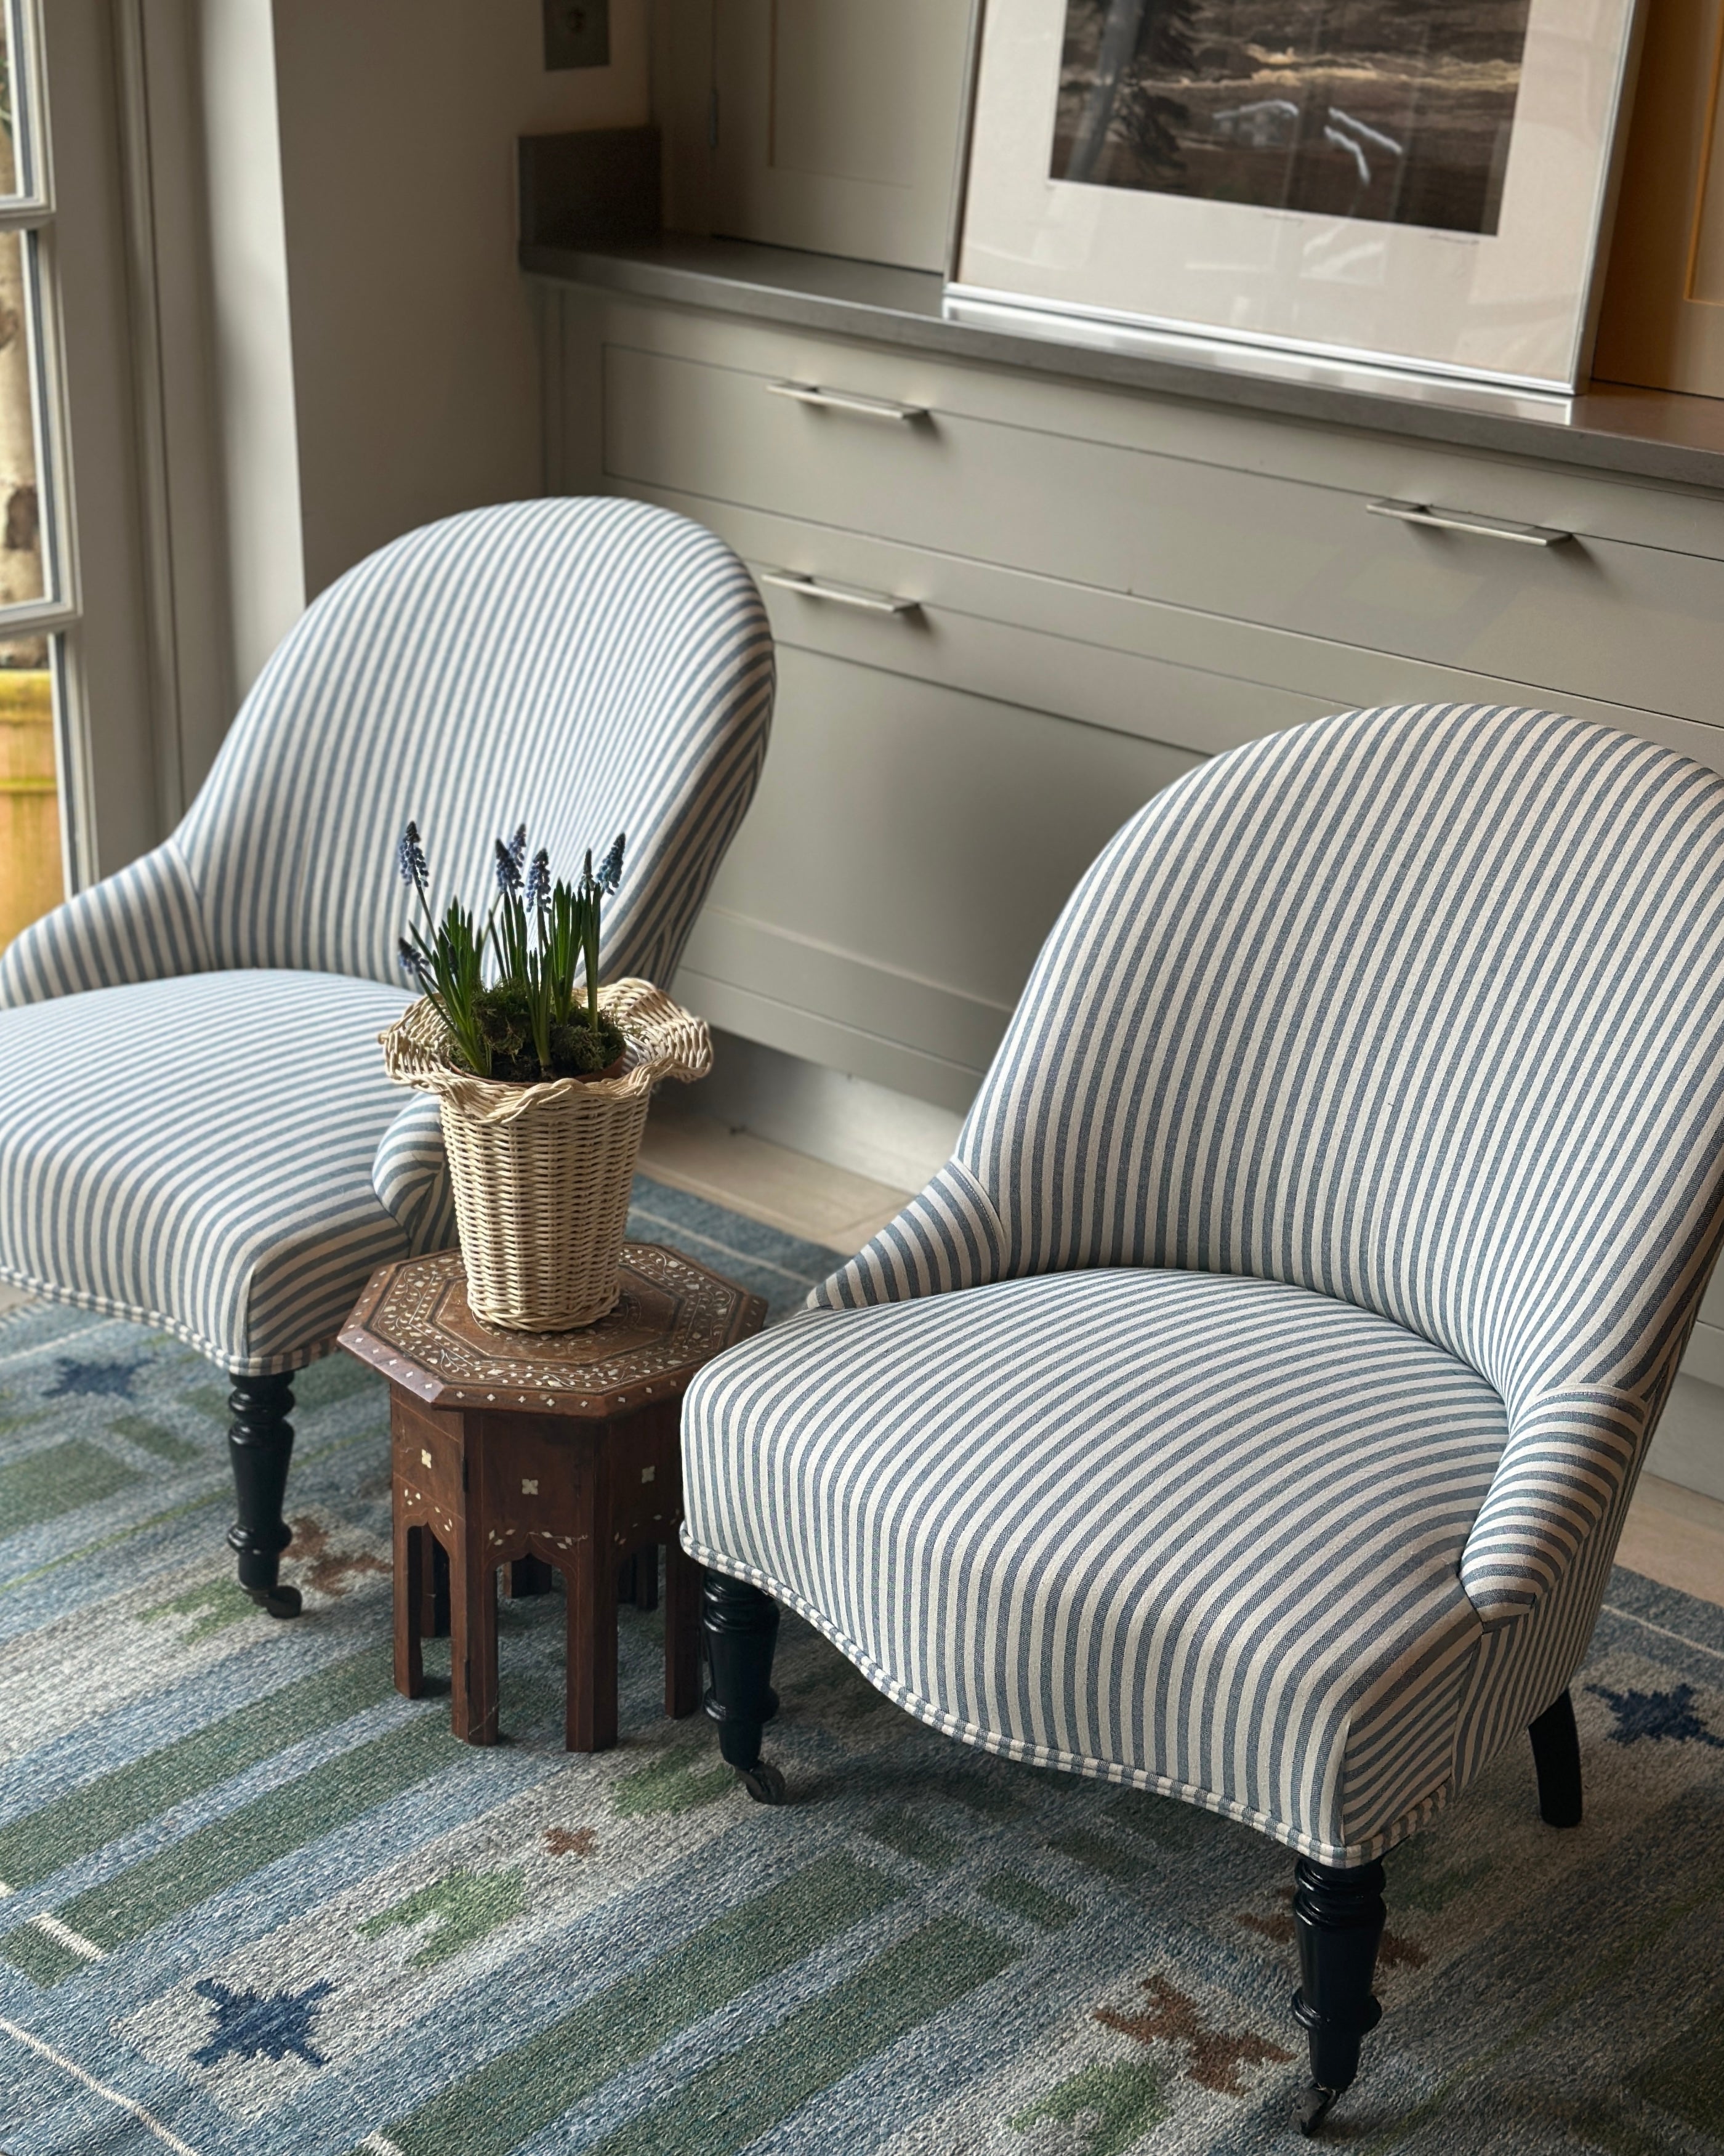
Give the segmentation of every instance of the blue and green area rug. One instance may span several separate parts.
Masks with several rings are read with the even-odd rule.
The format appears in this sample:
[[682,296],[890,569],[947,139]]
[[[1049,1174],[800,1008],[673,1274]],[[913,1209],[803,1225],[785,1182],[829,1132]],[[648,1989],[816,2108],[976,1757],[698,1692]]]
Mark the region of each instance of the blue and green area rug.
[[[808,1630],[787,1623],[772,1745],[795,1801],[757,1808],[720,1765],[706,1723],[662,1719],[659,1619],[623,1612],[622,1744],[592,1760],[561,1751],[562,1618],[556,1596],[503,1605],[503,1746],[470,1751],[449,1737],[446,1698],[407,1703],[390,1689],[387,1406],[381,1383],[343,1358],[304,1373],[291,1502],[304,1618],[272,1625],[236,1594],[222,1543],[229,1506],[221,1376],[162,1337],[40,1306],[0,1319],[0,2143],[7,2156],[1217,2156],[1291,2147],[1290,2107],[1303,2076],[1290,2016],[1290,1860],[1250,1833],[1180,1806],[976,1755],[940,1739],[884,1702]],[[1587,1824],[1569,1835],[1542,1827],[1519,1748],[1435,1829],[1392,1857],[1382,2026],[1331,2131],[1339,2146],[1429,2156],[1724,2151],[1724,1612],[1619,1572],[1577,1697],[1588,1788]],[[643,1182],[634,1232],[680,1244],[790,1308],[830,1261],[824,1251]]]

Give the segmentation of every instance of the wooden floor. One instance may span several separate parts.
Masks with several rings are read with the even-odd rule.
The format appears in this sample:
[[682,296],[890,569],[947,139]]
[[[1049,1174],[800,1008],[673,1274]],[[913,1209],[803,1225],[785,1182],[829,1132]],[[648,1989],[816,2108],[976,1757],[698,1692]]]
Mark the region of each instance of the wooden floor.
[[[642,1149],[641,1168],[651,1176],[848,1256],[895,1214],[908,1194],[726,1127],[709,1116],[678,1107],[661,1095],[654,1105]],[[1724,1503],[1647,1476],[1641,1481],[1619,1548],[1622,1563],[1646,1577],[1724,1605]],[[0,1312],[23,1299],[0,1284]]]
[[[684,1110],[661,1093],[654,1104],[640,1159],[644,1173],[848,1255],[868,1240],[909,1195],[726,1127],[708,1116]],[[1619,1546],[1620,1562],[1649,1578],[1724,1605],[1724,1504],[1652,1476],[1642,1477]]]

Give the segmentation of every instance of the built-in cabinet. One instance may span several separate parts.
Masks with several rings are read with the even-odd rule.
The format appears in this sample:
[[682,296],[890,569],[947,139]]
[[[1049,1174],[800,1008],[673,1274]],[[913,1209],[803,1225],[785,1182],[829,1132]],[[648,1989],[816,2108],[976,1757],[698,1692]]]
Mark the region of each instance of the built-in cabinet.
[[[955,1109],[967,1105],[1057,910],[1103,841],[1144,801],[1209,753],[1339,708],[1432,699],[1552,705],[1663,742],[1724,769],[1724,491],[1373,430],[1061,377],[1055,355],[1034,371],[764,320],[740,278],[734,307],[680,305],[571,281],[545,287],[554,484],[658,502],[700,520],[733,545],[762,583],[778,647],[781,689],[762,789],[693,937],[678,992],[721,1027]],[[1724,1330],[1702,1326],[1689,1369],[1724,1383]]]
[[[655,0],[655,102],[666,145],[669,221],[677,228],[924,270],[945,269],[954,182],[960,163],[972,0]],[[1594,372],[1600,380],[1724,397],[1724,130],[1717,123],[1724,71],[1724,0],[1646,0],[1644,44],[1604,285]]]
[[[1714,494],[975,366],[714,314],[567,288],[557,296],[557,365],[566,395],[558,484],[659,501],[700,519],[733,544],[763,583],[781,652],[782,687],[767,778],[690,951],[704,1009],[756,1038],[956,1107],[973,1091],[1055,911],[1100,844],[1140,803],[1203,756],[1338,707],[1428,699],[1554,704],[1724,764],[1724,501]],[[1407,505],[1468,524],[1459,530],[1404,520]]]
[[[704,222],[721,234],[927,270],[944,268],[969,36],[970,0],[714,0],[711,25],[711,90],[706,129],[711,158],[710,201]],[[682,18],[674,33],[685,41],[705,27]]]

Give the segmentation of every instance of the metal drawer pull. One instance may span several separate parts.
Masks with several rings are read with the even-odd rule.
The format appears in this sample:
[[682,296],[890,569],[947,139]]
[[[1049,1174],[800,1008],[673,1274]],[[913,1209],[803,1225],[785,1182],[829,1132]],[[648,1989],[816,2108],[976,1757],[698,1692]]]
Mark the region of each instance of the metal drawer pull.
[[887,615],[902,614],[918,609],[920,601],[785,571],[763,569],[758,572],[762,583],[799,593],[805,597]]
[[765,385],[768,393],[816,408],[827,408],[904,424],[929,416],[926,407],[827,388],[788,380],[770,381]]
[[1367,502],[1367,512],[1407,523],[1542,547],[1554,547],[1570,541],[1574,535],[1567,531],[1492,518],[1468,512],[1442,510],[1426,504],[1380,498]]

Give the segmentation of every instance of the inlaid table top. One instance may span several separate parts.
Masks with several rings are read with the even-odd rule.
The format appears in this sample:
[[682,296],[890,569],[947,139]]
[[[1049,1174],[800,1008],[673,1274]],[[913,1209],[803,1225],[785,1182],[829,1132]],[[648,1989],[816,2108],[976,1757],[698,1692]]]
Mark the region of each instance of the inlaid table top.
[[699,1368],[724,1349],[760,1328],[766,1307],[761,1300],[667,1245],[627,1242],[623,1248],[620,1301],[608,1315],[588,1327],[565,1332],[535,1333],[495,1329],[478,1320],[469,1306],[459,1250],[449,1250],[383,1267],[372,1276],[339,1337],[341,1345],[431,1406],[608,1419],[680,1394]]

